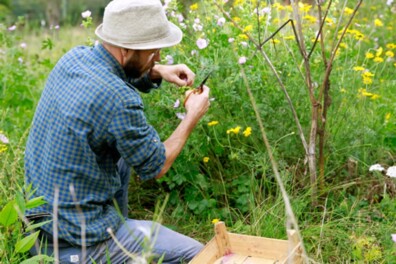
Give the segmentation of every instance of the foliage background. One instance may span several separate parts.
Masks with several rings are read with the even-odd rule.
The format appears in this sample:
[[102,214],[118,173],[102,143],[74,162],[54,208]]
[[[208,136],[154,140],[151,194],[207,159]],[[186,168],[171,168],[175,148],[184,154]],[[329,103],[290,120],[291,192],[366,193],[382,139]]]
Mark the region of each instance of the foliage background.
[[[309,182],[303,149],[287,102],[267,64],[242,33],[228,22],[218,25],[222,14],[210,1],[200,1],[195,4],[171,1],[167,10],[171,20],[183,28],[185,35],[181,45],[162,51],[163,62],[185,63],[195,71],[199,83],[210,70],[214,70],[208,82],[213,99],[210,110],[198,126],[167,176],[158,181],[140,182],[136,178],[130,186],[130,217],[152,219],[157,204],[169,195],[169,201],[162,217],[165,225],[205,242],[213,236],[211,222],[215,218],[224,220],[233,232],[278,238],[286,238],[284,206],[243,80],[241,76],[240,66],[245,70],[267,132],[304,239],[305,246],[313,261],[325,263],[365,262],[392,263],[396,256],[395,245],[390,236],[395,230],[396,195],[395,180],[379,172],[369,172],[369,166],[378,163],[387,168],[396,164],[396,89],[394,52],[396,52],[394,4],[389,6],[383,1],[365,1],[343,43],[336,60],[331,78],[331,90],[332,104],[329,110],[327,132],[325,185],[320,195],[320,204],[315,209],[311,207]],[[42,19],[49,20],[44,1],[31,1],[29,5],[24,1],[0,1],[0,8],[7,9],[0,21],[0,95],[2,103],[0,110],[0,130],[10,141],[2,146],[0,166],[1,208],[12,199],[23,185],[23,152],[32,117],[48,74],[59,58],[70,48],[87,42],[88,37],[94,38],[93,27],[86,29],[80,26],[82,12],[90,8],[95,23],[99,23],[105,1],[69,1],[67,12],[60,10],[55,24],[41,24]],[[305,133],[309,132],[310,117],[308,96],[301,74],[301,61],[290,28],[285,28],[271,41],[266,44],[265,49],[285,84],[291,96]],[[179,122],[176,114],[184,110],[174,107],[175,100],[183,100],[183,90],[165,83],[162,89],[143,96],[148,119],[165,139]],[[252,19],[257,1],[231,1],[225,7],[245,30],[258,38],[256,18]],[[344,7],[353,8],[357,1],[335,1],[326,26],[327,46],[338,36],[338,21],[344,24],[349,12]],[[290,10],[273,5],[270,14],[263,14],[261,37],[267,37],[291,15]],[[2,262],[15,263],[25,258],[24,254],[13,254],[12,242],[0,248]],[[311,61],[314,78],[318,81],[323,77],[323,67],[320,55],[320,48],[316,48]],[[306,42],[309,47],[317,29],[307,16],[303,21]],[[20,239],[20,224],[11,229],[2,227],[2,238]],[[366,84],[362,72],[374,73],[370,84]],[[196,42],[200,39],[207,40],[207,47],[200,49]],[[314,7],[302,15],[316,15]],[[240,57],[246,57],[246,63],[238,64]],[[250,126],[251,136],[242,134]],[[265,0],[260,8],[268,7]],[[363,67],[363,71],[354,68]]]

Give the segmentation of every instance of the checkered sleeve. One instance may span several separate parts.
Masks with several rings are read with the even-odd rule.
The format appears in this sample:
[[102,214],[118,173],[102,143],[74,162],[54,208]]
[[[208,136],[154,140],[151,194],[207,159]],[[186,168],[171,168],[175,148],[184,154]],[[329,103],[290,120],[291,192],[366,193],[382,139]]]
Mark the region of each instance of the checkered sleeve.
[[159,137],[158,133],[152,126],[147,123],[143,110],[143,103],[139,100],[131,100],[123,103],[123,107],[116,112],[109,128],[109,132],[113,137],[114,143],[121,156],[124,158],[128,165],[134,168],[139,177],[144,180],[153,178],[159,174],[165,162],[165,148]]

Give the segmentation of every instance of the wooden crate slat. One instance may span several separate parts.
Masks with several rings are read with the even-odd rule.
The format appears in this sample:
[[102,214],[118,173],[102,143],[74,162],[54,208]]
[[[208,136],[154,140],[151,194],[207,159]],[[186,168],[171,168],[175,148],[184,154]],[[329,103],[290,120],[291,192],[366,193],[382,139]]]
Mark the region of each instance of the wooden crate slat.
[[203,250],[194,257],[189,263],[190,264],[210,264],[215,263],[216,260],[222,257],[219,253],[217,245],[215,238],[212,238],[205,246]]
[[286,257],[289,249],[289,242],[286,240],[273,239],[253,236],[229,233],[229,238],[231,246],[232,253],[240,254],[249,256],[266,258],[268,259],[281,260]]

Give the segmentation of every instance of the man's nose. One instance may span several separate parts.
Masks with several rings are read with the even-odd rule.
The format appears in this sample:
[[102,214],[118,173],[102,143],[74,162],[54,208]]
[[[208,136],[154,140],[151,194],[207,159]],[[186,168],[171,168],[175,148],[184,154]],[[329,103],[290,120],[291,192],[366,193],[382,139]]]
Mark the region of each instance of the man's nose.
[[154,61],[159,62],[161,59],[160,51],[161,52],[159,49],[154,55]]

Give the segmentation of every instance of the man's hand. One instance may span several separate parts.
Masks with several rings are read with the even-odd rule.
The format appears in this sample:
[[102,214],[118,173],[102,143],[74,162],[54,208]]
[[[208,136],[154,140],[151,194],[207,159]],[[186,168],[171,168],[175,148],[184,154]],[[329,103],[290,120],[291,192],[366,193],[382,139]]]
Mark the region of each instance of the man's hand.
[[185,64],[169,65],[164,65],[156,64],[151,70],[150,75],[151,79],[157,79],[161,78],[166,81],[172,83],[173,83],[179,86],[192,86],[194,82],[195,76],[195,75]]
[[185,106],[186,112],[187,110],[187,115],[191,115],[193,118],[198,120],[202,118],[203,116],[207,111],[210,105],[209,96],[210,89],[206,86],[204,85],[201,93],[196,92],[196,90],[190,90],[186,92]]

